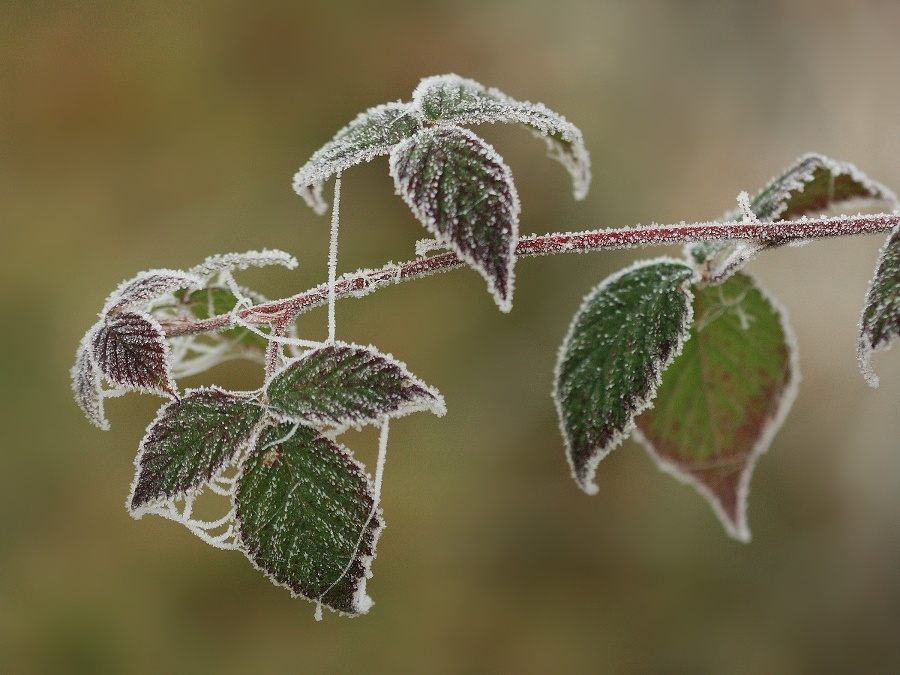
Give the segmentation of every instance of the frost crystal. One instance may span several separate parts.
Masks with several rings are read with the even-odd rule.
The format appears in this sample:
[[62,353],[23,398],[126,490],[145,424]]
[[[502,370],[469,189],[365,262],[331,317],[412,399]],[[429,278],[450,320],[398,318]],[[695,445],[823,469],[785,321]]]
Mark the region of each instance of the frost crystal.
[[538,136],[546,141],[550,157],[561,163],[569,172],[573,181],[573,191],[576,199],[586,198],[591,178],[589,155],[584,145],[581,131],[562,116],[552,111],[542,104],[518,101],[493,88],[487,88],[475,81],[452,74],[424,78],[413,93],[414,114],[425,124],[454,124],[461,125],[485,123],[522,123],[532,128]]

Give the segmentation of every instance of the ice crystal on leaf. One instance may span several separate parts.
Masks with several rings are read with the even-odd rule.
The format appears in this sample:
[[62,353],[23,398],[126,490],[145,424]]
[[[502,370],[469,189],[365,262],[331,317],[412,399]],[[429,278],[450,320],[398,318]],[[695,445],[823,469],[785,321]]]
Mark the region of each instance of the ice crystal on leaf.
[[663,259],[638,264],[608,278],[588,295],[576,315],[560,351],[556,372],[554,395],[570,466],[576,483],[590,495],[598,490],[593,480],[599,462],[634,428],[634,418],[651,403],[660,380],[660,374],[681,350],[691,319],[691,295],[688,285],[694,273],[691,267],[677,261]]
[[879,380],[871,365],[871,355],[876,350],[889,348],[893,340],[900,335],[900,228],[895,228],[885,243],[880,253],[874,277],[867,292],[860,324],[860,330],[857,349],[860,368],[867,382],[874,387],[878,386]]
[[[884,201],[893,211],[900,208],[897,198],[891,190],[870,178],[850,163],[837,161],[816,153],[809,153],[799,158],[778,176],[774,178],[746,205],[723,215],[724,222],[747,221],[746,214],[751,212],[757,221],[765,223],[798,218],[807,215],[817,215],[829,209],[852,203]],[[719,282],[738,270],[758,253],[768,247],[780,245],[781,241],[774,238],[766,241],[742,241],[738,242],[718,241],[691,244],[686,247],[687,254],[697,263],[706,266],[705,278]]]
[[169,367],[169,352],[164,333],[158,322],[147,314],[122,311],[108,315],[92,336],[91,347],[93,359],[105,378],[113,385],[132,390],[175,396],[177,391]]
[[407,103],[396,102],[375,107],[359,115],[347,126],[338,132],[332,140],[317,151],[295,175],[293,181],[294,190],[320,215],[325,213],[327,205],[322,196],[323,185],[326,180],[352,166],[372,160],[376,156],[388,154],[394,146],[413,135],[419,128],[419,123],[411,113],[411,106]]
[[560,162],[571,174],[575,198],[585,198],[591,178],[589,157],[579,129],[541,104],[517,101],[494,89],[488,89],[474,81],[451,74],[423,79],[413,93],[413,100],[377,106],[360,115],[311,157],[294,176],[293,187],[319,215],[327,210],[322,194],[324,181],[350,167],[383,154],[391,154],[391,171],[398,193],[407,201],[417,218],[435,235],[439,245],[448,247],[485,277],[490,289],[503,312],[511,308],[513,253],[518,234],[519,202],[508,167],[487,142],[459,125],[500,122],[523,123],[546,141],[550,157]]
[[509,169],[491,146],[468,130],[451,127],[437,127],[424,130],[398,146],[391,153],[390,170],[398,192],[422,223],[442,245],[446,246],[483,275],[501,310],[508,312],[511,306],[516,243],[518,239],[519,200]]
[[289,589],[293,595],[304,597],[344,614],[353,616],[367,612],[373,603],[365,588],[383,523],[370,479],[348,450],[308,426],[285,424],[263,431],[255,449],[245,463],[237,484],[236,498],[241,547],[253,563],[276,583]]
[[730,535],[744,542],[751,538],[746,518],[747,495],[754,465],[758,456],[767,450],[793,401],[799,377],[794,339],[783,310],[745,274],[738,273],[722,284],[696,289],[694,301],[695,322],[684,348],[663,374],[653,406],[637,418],[637,435],[662,469],[695,486],[711,505]]
[[253,267],[263,267],[275,265],[280,265],[290,269],[295,269],[298,263],[295,257],[283,251],[275,249],[265,249],[261,251],[249,251],[242,253],[233,253],[210,256],[204,262],[190,270],[190,274],[194,275],[206,281],[218,273],[224,271],[244,270]]
[[462,125],[486,123],[520,123],[528,126],[547,143],[549,156],[562,164],[569,172],[573,181],[573,191],[576,199],[585,199],[591,180],[589,155],[584,145],[581,131],[562,116],[552,111],[542,104],[516,100],[493,88],[487,88],[473,80],[450,74],[430,77],[423,79],[413,93],[413,103],[415,114],[426,124],[451,124]]
[[137,471],[129,500],[129,508],[135,517],[140,517],[149,505],[159,501],[168,501],[198,487],[207,482],[249,442],[253,432],[263,415],[264,408],[247,395],[236,394],[213,387],[187,391],[183,397],[162,407],[142,442],[135,460]]
[[270,382],[266,390],[271,406],[279,412],[313,426],[330,426],[338,428],[371,424],[381,421],[384,415],[395,417],[422,410],[430,410],[441,417],[445,411],[445,404],[440,394],[409,373],[405,365],[371,347],[364,347],[338,342],[309,352],[286,367]]
[[95,325],[83,338],[76,353],[75,362],[70,372],[72,380],[72,387],[76,402],[89,421],[99,428],[105,430],[109,430],[109,423],[104,414],[101,380],[101,372],[94,359],[92,344],[99,325]]
[[178,270],[168,270],[160,269],[140,273],[135,277],[120,284],[119,288],[110,295],[102,312],[103,315],[124,309],[143,305],[160,298],[180,288],[199,288],[204,280],[198,275]]

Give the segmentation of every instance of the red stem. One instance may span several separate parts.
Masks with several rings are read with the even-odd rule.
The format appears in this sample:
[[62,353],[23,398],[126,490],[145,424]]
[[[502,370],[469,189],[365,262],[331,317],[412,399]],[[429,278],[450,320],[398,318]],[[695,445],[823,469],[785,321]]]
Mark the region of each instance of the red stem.
[[[582,252],[709,241],[745,239],[766,241],[779,244],[797,240],[868,234],[888,231],[900,225],[899,213],[784,221],[775,223],[716,222],[672,225],[656,225],[521,237],[515,250],[517,256],[534,256],[573,252]],[[397,264],[388,264],[377,270],[361,270],[341,276],[335,283],[335,296],[339,298],[364,296],[382,287],[461,267],[465,264],[451,252]],[[264,325],[288,322],[303,312],[328,303],[329,285],[325,283],[290,297],[265,303],[241,310],[237,315],[243,321]],[[234,321],[230,315],[223,315],[204,320],[190,321],[175,319],[161,322],[167,336],[194,334],[233,327]]]

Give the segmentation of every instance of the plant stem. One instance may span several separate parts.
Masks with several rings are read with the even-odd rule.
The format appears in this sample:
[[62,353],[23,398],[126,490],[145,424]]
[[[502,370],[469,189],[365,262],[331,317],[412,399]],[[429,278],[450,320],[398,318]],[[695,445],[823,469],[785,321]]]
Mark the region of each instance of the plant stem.
[[[745,239],[781,244],[793,241],[867,234],[889,231],[900,225],[900,213],[894,213],[783,221],[774,223],[718,222],[671,225],[657,225],[527,236],[519,239],[515,250],[516,256],[533,256],[712,241]],[[324,283],[296,295],[246,308],[236,314],[244,321],[264,325],[292,320],[305,311],[328,303],[331,291],[335,298],[362,297],[382,287],[461,267],[465,264],[450,252],[397,264],[389,263],[376,270],[361,270],[343,275],[332,284]],[[234,327],[232,315],[221,315],[204,320],[194,321],[174,319],[161,322],[167,336],[194,334]]]

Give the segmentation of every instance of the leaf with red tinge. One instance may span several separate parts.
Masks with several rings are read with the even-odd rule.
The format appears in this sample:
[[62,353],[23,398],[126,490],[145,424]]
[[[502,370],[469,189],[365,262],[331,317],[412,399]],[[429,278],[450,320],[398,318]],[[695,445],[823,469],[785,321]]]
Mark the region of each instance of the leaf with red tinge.
[[94,337],[101,324],[96,324],[83,338],[76,353],[75,362],[70,372],[72,380],[72,388],[75,399],[80,408],[90,422],[102,430],[109,430],[109,422],[105,417],[101,392],[101,373],[91,355]]
[[797,357],[793,335],[782,309],[760,290],[750,276],[739,272],[720,285],[703,287],[695,292],[694,311],[696,322],[681,354],[675,359],[663,375],[653,407],[637,418],[637,435],[662,469],[695,486],[711,505],[729,534],[742,541],[750,541],[746,517],[747,494],[755,460],[767,449],[793,401],[798,379]]
[[241,547],[250,560],[276,583],[289,589],[293,595],[305,597],[341,613],[353,616],[367,612],[373,603],[366,593],[366,581],[370,576],[377,540],[383,526],[373,487],[361,466],[346,449],[307,426],[284,424],[266,429],[258,440],[256,449],[245,462],[237,483],[236,504]]
[[177,391],[169,369],[169,353],[163,330],[156,320],[145,314],[124,311],[109,314],[94,334],[91,347],[94,360],[106,379],[114,385],[135,390],[175,396]]
[[269,382],[267,393],[271,406],[276,410],[314,426],[328,425],[342,427],[377,423],[385,415],[395,417],[422,410],[430,410],[439,416],[445,413],[445,402],[439,393],[411,374],[405,365],[372,348],[343,343],[335,343],[313,350],[289,365]]
[[407,203],[415,215],[437,240],[482,274],[502,311],[510,311],[513,286],[514,252],[518,237],[519,200],[510,171],[492,146],[470,131],[456,127],[434,127],[422,131],[393,149],[390,158],[390,169],[398,193]]
[[871,365],[871,356],[874,351],[889,348],[893,340],[900,335],[900,228],[895,228],[881,250],[873,279],[868,290],[860,323],[860,331],[857,348],[859,364],[864,377],[869,384],[874,387],[878,386],[879,380]]
[[214,387],[190,390],[181,398],[163,406],[142,441],[135,462],[137,469],[129,500],[129,509],[135,517],[140,517],[149,505],[178,497],[210,480],[216,472],[248,443],[257,424],[263,416],[264,408],[246,395],[229,392]]

